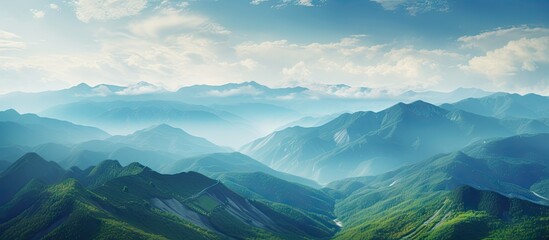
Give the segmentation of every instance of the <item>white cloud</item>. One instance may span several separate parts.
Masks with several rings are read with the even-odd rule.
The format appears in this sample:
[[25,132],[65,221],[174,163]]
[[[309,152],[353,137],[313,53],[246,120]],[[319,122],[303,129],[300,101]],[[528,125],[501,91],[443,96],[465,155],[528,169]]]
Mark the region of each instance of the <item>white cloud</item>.
[[401,5],[407,2],[405,1],[407,0],[370,0],[372,1],[380,4],[384,9],[389,10],[394,10]]
[[462,44],[461,47],[464,48],[486,50],[492,50],[496,48],[499,48],[505,45],[510,41],[515,40],[522,38],[533,38],[538,37],[549,36],[549,30],[548,28],[521,26],[516,27],[506,28],[499,28],[491,31],[487,31],[476,35],[468,36],[463,36],[457,39]]
[[140,83],[130,85],[123,90],[115,93],[115,94],[120,95],[137,95],[154,93],[163,91],[163,88],[154,85],[146,82],[138,82]]
[[[286,40],[269,41],[258,43],[244,43],[235,47],[238,56],[252,58],[262,66],[268,66],[274,69],[282,69],[279,73],[271,72],[263,74],[270,76],[278,75],[287,81],[282,83],[296,85],[307,85],[313,82],[330,83],[334,84],[344,82],[358,86],[367,86],[376,88],[423,89],[454,81],[454,76],[460,71],[458,66],[467,60],[463,55],[445,50],[437,49],[432,50],[409,47],[400,48],[387,45],[366,45],[362,36],[341,38],[338,42],[299,44],[290,43]],[[463,82],[456,82],[452,84],[458,85]]]
[[504,47],[489,51],[483,56],[474,57],[468,61],[468,65],[461,67],[464,69],[474,71],[488,76],[494,78],[505,76],[510,76],[515,75],[520,72],[532,72],[537,70],[539,64],[549,64],[549,36],[544,37],[534,38],[522,38],[517,40],[509,41]]
[[249,3],[253,5],[258,5],[264,2],[268,1],[270,0],[253,0]]
[[76,15],[79,20],[86,23],[92,20],[110,20],[117,19],[138,14],[140,12],[145,8],[147,4],[147,0],[75,0],[74,4],[75,4]]
[[[228,56],[232,50],[224,41],[213,40],[211,34],[199,34],[203,30],[189,29],[178,29],[174,31],[160,32],[158,38],[148,35],[155,34],[154,29],[143,33],[127,31],[102,29],[96,33],[97,43],[97,50],[90,52],[74,52],[67,54],[42,53],[33,55],[12,57],[0,56],[0,70],[5,77],[8,73],[12,79],[26,79],[33,78],[37,75],[65,86],[72,85],[82,82],[93,84],[108,83],[125,85],[137,81],[147,81],[170,89],[174,89],[194,83],[217,84],[228,81],[237,82],[243,82],[242,75],[246,73],[242,69],[254,69],[258,64],[250,58],[232,59],[232,63],[227,64]],[[15,40],[19,41],[13,34],[4,33],[0,34],[10,41],[10,45],[4,40],[2,49],[18,47],[23,48],[22,43],[14,44]],[[156,15],[163,15],[162,11],[156,11]],[[207,20],[206,25],[212,22]]]
[[248,95],[255,96],[259,95],[263,93],[264,92],[250,85],[245,85],[247,86],[243,86],[236,88],[225,90],[213,90],[206,93],[208,95],[218,97],[226,97],[231,96]]
[[370,64],[359,64],[352,62],[347,62],[338,66],[341,70],[349,74],[364,76],[368,79],[373,79],[377,80],[370,84],[370,86],[392,88],[400,88],[404,89],[408,88],[421,89],[432,87],[440,83],[444,75],[449,77],[453,67],[457,65],[463,57],[458,54],[441,50],[420,50],[412,48],[395,48],[376,58],[378,60]]
[[45,12],[41,10],[34,9],[30,9],[30,11],[35,19],[41,19],[45,16]]
[[312,7],[313,5],[312,0],[298,0],[296,4],[302,6]]
[[[320,4],[317,4],[313,3],[313,0],[251,0],[250,3],[252,5],[257,5],[262,4],[262,3],[271,1],[273,2],[272,7],[275,8],[280,8],[285,7],[289,5],[303,6],[308,7],[312,7]],[[320,0],[321,4],[327,0]]]
[[60,7],[56,4],[52,3],[49,4],[50,9],[54,10],[58,10],[59,8]]
[[334,55],[342,57],[363,57],[367,58],[373,56],[382,49],[385,45],[377,45],[369,46],[361,43],[361,36],[357,37],[352,37],[342,38],[339,42],[319,43],[315,42],[313,43],[302,45],[291,43],[286,40],[267,41],[258,43],[250,42],[245,42],[238,45],[235,48],[237,55],[242,56],[252,56],[256,61],[273,63],[288,66],[288,62],[292,62],[307,61],[318,61],[324,57]]
[[140,36],[157,37],[162,33],[179,31],[198,30],[207,33],[222,34],[230,34],[228,30],[216,23],[211,21],[207,17],[171,8],[160,10],[158,14],[142,20],[130,24],[129,29],[132,33]]
[[320,97],[316,95],[324,96],[328,96],[346,98],[365,98],[386,97],[390,94],[387,90],[366,88],[364,87],[358,87],[350,86],[342,84],[334,85],[314,84],[308,86],[309,92],[310,95]]
[[536,88],[538,93],[549,92],[549,78],[546,77],[549,72],[549,28],[522,26],[517,26],[508,28],[500,28],[493,30],[480,33],[476,35],[459,37],[458,41],[461,45],[461,49],[465,51],[469,51],[472,56],[468,61],[460,65],[460,68],[464,74],[468,74],[473,77],[479,77],[487,80],[491,80],[492,85],[498,87],[500,91],[504,89],[510,91],[517,92],[530,92],[536,90]]
[[449,5],[447,0],[369,0],[378,3],[386,10],[395,10],[402,7],[411,15],[416,15],[420,13],[426,13],[424,12],[434,11],[445,12],[449,10]]
[[309,80],[312,73],[311,72],[303,61],[301,61],[291,67],[287,68],[286,67],[282,69],[282,72],[286,79],[291,80],[298,80],[301,82],[308,80]]
[[226,66],[232,67],[239,66],[244,68],[248,70],[252,70],[256,69],[259,65],[255,60],[248,58],[246,58],[246,59],[231,63],[223,62],[222,61],[221,65]]
[[4,51],[13,50],[21,50],[26,48],[26,44],[23,42],[19,36],[10,32],[0,30],[0,52]]
[[250,70],[251,70],[255,69],[258,65],[258,63],[252,59],[248,58],[246,59],[245,59],[239,62],[240,65]]

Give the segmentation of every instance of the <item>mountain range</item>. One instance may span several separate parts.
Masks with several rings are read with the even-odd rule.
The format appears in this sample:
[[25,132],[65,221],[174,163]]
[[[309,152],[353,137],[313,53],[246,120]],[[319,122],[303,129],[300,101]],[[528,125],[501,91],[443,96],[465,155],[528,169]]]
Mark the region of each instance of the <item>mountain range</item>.
[[[242,118],[226,111],[211,108],[199,105],[192,105],[178,102],[150,100],[152,101],[121,101],[107,102],[85,101],[56,106],[43,112],[43,115],[57,118],[66,119],[77,123],[88,124],[93,124],[114,134],[127,134],[153,125],[164,124],[169,124],[183,129],[192,134],[202,136],[222,145],[230,145],[237,148],[243,142],[253,139],[259,135],[254,126]],[[237,139],[230,139],[225,136],[230,135],[237,135],[241,136]]]
[[107,138],[109,134],[97,128],[73,124],[69,122],[48,118],[44,118],[34,114],[20,114],[16,111],[12,109],[0,112],[0,141],[0,146],[14,145],[31,146],[49,142],[68,143],[76,143],[88,140]]
[[[352,178],[329,183],[326,190],[338,200],[335,209],[335,213],[346,228],[335,238],[346,239],[358,237],[365,238],[403,238],[422,239],[427,238],[450,239],[482,239],[486,238],[507,239],[542,239],[549,235],[547,212],[549,204],[548,199],[540,194],[546,194],[549,173],[546,144],[549,139],[549,134],[517,136],[488,140],[475,143],[457,152],[439,155],[406,167],[376,176]],[[513,236],[520,229],[527,232]]]
[[[9,109],[0,113],[0,239],[549,239],[549,134],[548,97],[532,94],[491,93],[476,89],[460,89],[450,92],[406,92],[400,95],[372,88],[341,85],[319,85],[310,87],[270,88],[254,82],[235,83],[218,86],[200,85],[185,87],[173,92],[142,82],[128,87],[102,84],[94,87],[83,84],[65,90],[36,93],[14,93],[0,96],[0,105]],[[20,114],[12,108],[25,112],[31,109],[33,113]]]
[[[116,232],[117,238],[187,238],[200,239],[251,238],[296,239],[329,237],[337,228],[328,218],[313,214],[294,210],[289,205],[279,205],[271,206],[267,203],[246,199],[230,190],[221,183],[194,172],[164,175],[155,172],[143,166],[134,164],[124,167],[113,161],[106,161],[97,166],[84,171],[76,169],[67,172],[52,162],[47,162],[38,155],[31,153],[24,156],[8,169],[0,175],[0,186],[4,189],[15,176],[29,176],[24,178],[18,178],[17,185],[9,185],[10,195],[3,195],[0,220],[1,238],[21,239],[30,238],[112,238]],[[41,172],[49,174],[37,175]]]
[[321,126],[308,128],[294,127],[278,131],[250,143],[241,148],[242,152],[278,170],[313,179],[324,183],[347,177],[379,174],[439,153],[455,151],[477,140],[491,137],[508,136],[525,133],[536,133],[549,132],[549,126],[541,121],[517,119],[505,120],[483,116],[459,110],[450,111],[422,101],[418,101],[408,104],[400,103],[379,112],[358,112],[351,114],[344,114]]
[[444,104],[440,106],[450,110],[459,109],[481,115],[502,118],[525,118],[532,119],[549,118],[549,97],[532,94],[521,95],[517,94],[501,93],[497,93],[481,98],[468,98],[452,104]]
[[56,162],[65,167],[77,166],[81,168],[85,168],[97,164],[101,161],[107,159],[116,159],[124,164],[128,164],[132,162],[139,162],[155,169],[159,169],[163,165],[169,164],[179,159],[209,153],[228,152],[230,149],[218,146],[205,139],[191,135],[180,129],[172,127],[166,124],[162,124],[137,131],[132,134],[121,136],[113,136],[100,140],[93,140],[82,142],[75,144],[62,144],[51,142],[30,147],[22,148],[18,146],[11,146],[12,153],[4,157],[4,160],[10,161],[14,161],[28,151],[36,152],[47,159]]
[[[112,237],[114,233],[123,238],[175,238],[185,236],[195,239],[239,238],[307,239],[330,238],[340,239],[359,238],[457,239],[465,237],[469,239],[495,238],[542,239],[548,235],[549,201],[545,198],[549,173],[546,144],[549,134],[537,134],[479,141],[454,153],[442,154],[382,175],[344,179],[329,184],[320,190],[289,182],[265,173],[229,171],[217,174],[214,180],[195,172],[161,175],[136,162],[124,167],[116,161],[107,160],[84,170],[74,167],[66,171],[54,162],[48,162],[35,153],[26,154],[0,175],[0,188],[5,193],[0,200],[2,238],[56,238],[62,236],[89,238]],[[216,158],[233,157],[218,154]]]

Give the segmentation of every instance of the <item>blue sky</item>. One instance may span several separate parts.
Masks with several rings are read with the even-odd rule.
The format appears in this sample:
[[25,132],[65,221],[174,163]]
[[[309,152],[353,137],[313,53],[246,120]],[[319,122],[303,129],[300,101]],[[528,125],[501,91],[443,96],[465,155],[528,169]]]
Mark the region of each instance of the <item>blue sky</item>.
[[196,84],[221,84],[229,82],[255,81],[273,87],[300,85],[313,88],[326,84],[345,84],[353,86],[385,89],[396,92],[408,90],[437,90],[448,91],[460,87],[476,87],[494,91],[549,93],[549,1],[417,0],[209,0],[179,1],[144,0],[89,0],[59,1],[25,0],[6,3],[0,9],[0,93],[15,91],[34,91],[63,88],[82,82],[92,85],[102,83],[126,85],[145,81],[170,89]]

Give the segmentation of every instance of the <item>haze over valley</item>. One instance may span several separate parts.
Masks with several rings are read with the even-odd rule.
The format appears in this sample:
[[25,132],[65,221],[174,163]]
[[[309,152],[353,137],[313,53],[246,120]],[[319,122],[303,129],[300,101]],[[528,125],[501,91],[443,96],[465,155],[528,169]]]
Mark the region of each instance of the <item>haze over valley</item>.
[[6,3],[0,10],[0,239],[549,239],[549,14],[549,4],[538,1],[359,1],[311,0],[195,1],[114,0],[32,1]]

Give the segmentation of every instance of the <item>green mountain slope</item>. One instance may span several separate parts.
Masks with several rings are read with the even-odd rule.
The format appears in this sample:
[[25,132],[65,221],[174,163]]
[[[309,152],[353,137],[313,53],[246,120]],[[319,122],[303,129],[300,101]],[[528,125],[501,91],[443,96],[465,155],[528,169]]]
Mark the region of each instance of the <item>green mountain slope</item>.
[[[104,198],[84,189],[75,179],[69,179],[58,184],[46,187],[31,199],[26,198],[24,204],[16,201],[9,205],[2,207],[0,211],[9,211],[14,217],[0,224],[1,239],[28,239],[32,238],[43,239],[166,239],[173,238],[214,239],[215,235],[186,223],[160,218],[153,214],[129,216],[123,216],[125,208],[118,209],[113,206]],[[131,225],[127,219],[142,217],[140,225]],[[16,206],[21,210],[17,211],[9,206]],[[37,189],[29,187],[28,191],[37,191]],[[151,232],[145,231],[139,228],[145,228]]]
[[[549,229],[538,226],[546,226],[546,222],[549,218],[545,210],[538,215],[533,215],[523,208],[507,210],[517,211],[517,221],[509,223],[509,218],[500,207],[495,207],[490,204],[503,204],[502,208],[508,205],[502,198],[513,198],[512,202],[520,202],[519,206],[532,205],[546,210],[549,202],[541,193],[535,192],[546,188],[549,177],[549,162],[547,162],[547,149],[542,146],[549,141],[549,134],[517,136],[478,142],[458,152],[439,155],[424,161],[377,176],[353,178],[331,183],[325,191],[337,199],[335,213],[345,226],[338,235],[340,239],[357,238],[383,238],[394,239],[406,237],[421,239],[435,236],[433,228],[444,223],[455,224],[461,228],[473,227],[483,223],[477,228],[485,232],[479,235],[471,235],[471,240],[491,236],[511,236],[507,234],[517,234],[524,239],[540,239],[539,236],[547,236]],[[465,207],[459,208],[455,199],[450,192],[464,185],[491,191],[489,198],[497,203],[482,203],[483,208],[471,208],[469,202],[465,202]],[[442,239],[456,237],[445,230]]]
[[403,202],[379,214],[364,217],[364,221],[354,226],[343,229],[334,239],[546,239],[549,235],[549,207],[535,204],[530,202],[513,198],[508,198],[490,191],[481,191],[468,186],[463,186],[449,192],[445,191],[431,196],[420,198],[424,201],[412,200]]
[[38,155],[34,153],[26,154],[10,166],[3,172],[0,175],[0,193],[0,206],[8,201],[22,188],[33,179],[36,179],[47,184],[51,184],[61,180],[65,172],[65,170],[55,163],[46,161]]
[[[123,167],[117,161],[107,160],[95,167],[82,170],[74,168],[67,171],[60,169],[55,179],[40,178],[40,174],[36,173],[39,178],[22,178],[16,193],[11,195],[0,208],[0,239],[22,239],[35,238],[56,239],[65,237],[83,239],[181,239],[253,238],[266,239],[308,239],[327,238],[333,235],[337,229],[329,218],[308,213],[288,205],[245,199],[219,182],[194,172],[165,175],[160,174],[136,163]],[[19,166],[25,163],[28,169],[36,170],[44,168],[44,163],[59,167],[54,163],[45,161],[35,154],[27,154],[25,159],[18,160],[7,173],[24,173]],[[12,179],[4,177],[0,179],[0,185],[4,186]]]
[[333,217],[334,200],[329,196],[321,191],[305,186],[280,179],[262,172],[246,173],[232,173],[219,174],[217,178],[234,191],[245,197],[253,199],[266,200],[273,202],[285,204],[302,210],[327,216]]

